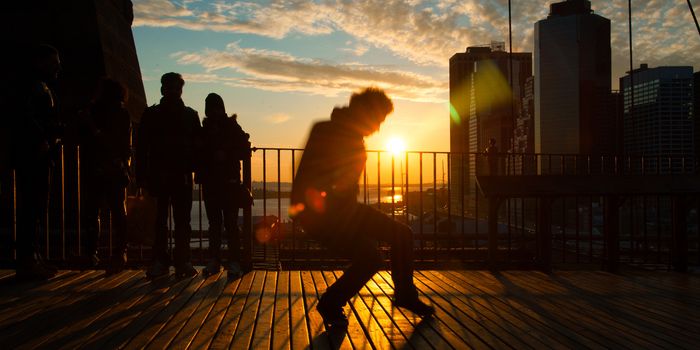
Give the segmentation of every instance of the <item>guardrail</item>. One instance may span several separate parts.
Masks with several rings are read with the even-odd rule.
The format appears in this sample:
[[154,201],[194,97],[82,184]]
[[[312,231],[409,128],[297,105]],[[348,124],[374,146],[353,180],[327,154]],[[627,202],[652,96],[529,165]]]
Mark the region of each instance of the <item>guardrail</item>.
[[[535,198],[506,198],[497,210],[495,227],[489,227],[489,201],[478,188],[476,175],[517,176],[583,176],[666,175],[689,176],[697,173],[697,160],[686,157],[645,157],[589,156],[558,154],[502,154],[427,152],[410,151],[406,152],[368,151],[367,167],[360,180],[360,200],[413,227],[415,255],[419,266],[501,266],[511,268],[534,268],[542,252],[538,252],[540,203]],[[255,196],[253,207],[244,209],[239,218],[244,257],[258,266],[278,267],[329,266],[344,264],[343,260],[329,254],[321,245],[305,236],[302,228],[288,218],[288,194],[302,149],[286,148],[252,148],[250,160],[243,163],[243,179]],[[679,247],[674,242],[674,208],[670,195],[629,196],[619,199],[619,261],[623,263],[669,269]],[[551,201],[551,249],[546,253],[555,267],[581,266],[600,267],[607,257],[604,196],[561,196]],[[84,230],[81,226],[79,152],[64,157],[63,150],[54,168],[49,210],[42,226],[41,252],[48,259],[60,265],[76,266],[84,241]],[[16,198],[13,173],[5,173],[1,179],[0,205],[0,265],[12,265],[15,257],[13,241],[16,237]],[[199,185],[194,186],[192,217],[192,257],[195,264],[204,264],[208,257],[208,225]],[[689,266],[700,266],[698,250],[698,197],[685,199],[687,235],[685,252]],[[129,257],[131,263],[140,264],[150,260],[150,247],[130,244]],[[110,226],[105,224],[99,249],[104,257],[112,251]]]

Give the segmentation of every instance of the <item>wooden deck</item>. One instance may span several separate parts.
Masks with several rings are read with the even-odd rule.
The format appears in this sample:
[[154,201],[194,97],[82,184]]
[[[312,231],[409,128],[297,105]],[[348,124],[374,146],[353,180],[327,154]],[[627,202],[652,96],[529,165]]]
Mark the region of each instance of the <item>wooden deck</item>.
[[641,348],[700,348],[700,279],[697,275],[654,272],[635,272],[617,275],[600,272],[559,272],[549,275],[538,272],[418,271],[415,276],[423,298],[436,306],[437,314],[433,319],[422,321],[405,311],[391,307],[392,283],[388,272],[377,274],[351,303],[350,324],[347,334],[330,334],[324,331],[320,316],[313,310],[320,294],[343,272],[335,271],[272,271],[256,270],[235,281],[227,281],[224,273],[204,280],[201,276],[180,280],[166,278],[152,283],[145,279],[143,271],[128,271],[105,279],[101,271],[63,271],[51,281],[42,283],[17,283],[10,271],[0,271],[0,349],[27,348],[161,348],[304,349],[387,349],[391,348],[442,349],[493,348],[497,349],[594,348],[634,349]]

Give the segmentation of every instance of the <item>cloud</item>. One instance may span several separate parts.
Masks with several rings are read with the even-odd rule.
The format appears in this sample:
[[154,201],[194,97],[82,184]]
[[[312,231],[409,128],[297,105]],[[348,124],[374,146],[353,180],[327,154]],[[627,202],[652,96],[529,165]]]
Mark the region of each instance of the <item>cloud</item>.
[[280,124],[285,122],[291,119],[292,118],[288,115],[283,113],[278,113],[271,115],[267,116],[264,118],[266,122],[273,124]]
[[[360,56],[370,48],[381,48],[417,64],[446,67],[449,59],[455,52],[463,52],[465,47],[488,43],[492,40],[508,41],[507,1],[503,0],[445,0],[436,2],[387,0],[360,0],[352,1],[330,0],[309,1],[295,0],[272,0],[267,4],[249,1],[226,2],[218,1],[211,3],[197,2],[177,3],[169,0],[135,0],[135,26],[178,27],[186,29],[255,34],[281,40],[293,34],[322,35],[340,31],[352,36],[357,46],[342,50]],[[689,65],[700,62],[700,42],[686,3],[681,1],[650,0],[633,2],[635,66],[644,61],[652,65]],[[625,73],[629,56],[626,1],[593,1],[594,12],[611,20],[611,39],[614,79]],[[513,1],[513,51],[533,52],[534,23],[547,17],[552,0]]]
[[[230,86],[248,87],[272,91],[301,92],[329,96],[338,96],[365,86],[374,85],[386,89],[394,98],[425,102],[443,102],[448,84],[430,77],[407,71],[395,70],[358,63],[341,64],[314,59],[298,57],[279,51],[240,47],[238,43],[230,43],[224,51],[207,49],[200,52],[179,52],[172,55],[180,65],[195,64],[203,68],[206,74],[189,75],[185,77],[200,82],[219,82]],[[240,78],[227,77],[226,73],[234,73],[241,76]]]

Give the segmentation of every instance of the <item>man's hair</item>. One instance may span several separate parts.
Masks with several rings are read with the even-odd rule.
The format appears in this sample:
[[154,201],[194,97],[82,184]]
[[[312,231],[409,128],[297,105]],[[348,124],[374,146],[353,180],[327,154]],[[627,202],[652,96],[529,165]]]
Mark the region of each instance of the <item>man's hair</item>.
[[161,85],[177,85],[181,88],[184,86],[185,82],[180,73],[170,72],[162,75],[161,80]]
[[379,115],[383,117],[392,112],[394,108],[391,99],[386,94],[384,90],[377,87],[369,87],[359,92],[353,93],[350,99],[349,106],[352,109],[360,109],[365,111],[371,115]]

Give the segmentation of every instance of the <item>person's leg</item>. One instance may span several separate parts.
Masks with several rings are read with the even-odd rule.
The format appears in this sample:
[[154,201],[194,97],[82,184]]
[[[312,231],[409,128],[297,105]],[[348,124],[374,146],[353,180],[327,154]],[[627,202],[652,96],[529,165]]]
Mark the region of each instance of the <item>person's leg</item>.
[[434,314],[434,308],[419,301],[417,289],[413,281],[413,235],[409,227],[392,219],[386,215],[366,205],[359,205],[358,214],[358,221],[361,222],[360,235],[371,240],[376,239],[388,242],[391,247],[391,262],[392,278],[395,288],[394,300],[396,305],[406,308],[423,317]]
[[221,202],[220,189],[216,186],[212,184],[202,184],[203,196],[207,218],[209,223],[209,247],[210,257],[213,259],[220,259],[221,239],[222,223]]
[[17,204],[18,219],[17,228],[17,277],[22,279],[47,278],[54,276],[56,272],[55,268],[44,264],[39,253],[38,240],[39,233],[38,224],[39,218],[46,215],[49,193],[49,167],[41,160],[36,158],[36,164],[29,163],[16,168]]
[[85,229],[84,242],[84,252],[80,260],[93,266],[97,265],[99,261],[97,250],[100,237],[100,211],[101,197],[104,190],[98,183],[96,179],[92,179],[86,176],[86,178],[83,182],[82,190],[83,196],[81,204],[81,208],[84,219],[83,224]]
[[192,203],[192,182],[182,185],[178,185],[173,194],[172,201],[174,222],[175,226],[174,231],[175,241],[174,262],[177,273],[183,275],[195,275],[197,271],[193,269],[190,262],[190,248],[191,228],[190,224]]
[[127,261],[127,233],[126,210],[125,204],[126,200],[125,188],[117,185],[113,185],[108,188],[105,200],[107,206],[111,213],[112,221],[112,240],[114,249],[111,253],[109,264],[106,270],[108,274],[118,273],[124,269]]
[[157,204],[155,226],[155,236],[152,250],[153,252],[153,258],[154,262],[158,262],[166,266],[169,265],[169,259],[167,250],[168,228],[168,212],[170,205],[170,194],[163,192],[165,193],[158,193],[156,199]]

